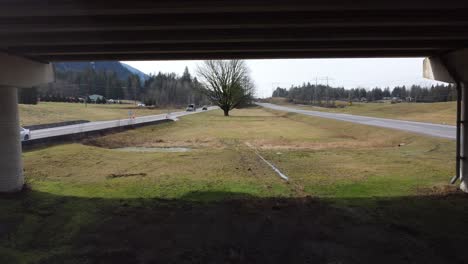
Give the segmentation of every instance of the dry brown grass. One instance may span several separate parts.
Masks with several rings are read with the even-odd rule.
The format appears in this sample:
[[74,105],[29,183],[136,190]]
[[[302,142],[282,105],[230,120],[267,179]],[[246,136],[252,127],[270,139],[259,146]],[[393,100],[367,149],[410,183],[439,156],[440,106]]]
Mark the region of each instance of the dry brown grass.
[[[155,127],[143,128],[144,134],[139,130],[87,140],[85,144],[109,148],[115,148],[135,146],[144,147],[179,147],[202,148],[212,148],[216,149],[229,148],[238,143],[248,140],[257,148],[265,150],[274,149],[305,150],[336,149],[343,148],[373,148],[392,147],[402,143],[402,137],[408,137],[407,133],[398,131],[376,130],[371,127],[361,126],[343,122],[310,118],[306,116],[262,109],[254,110],[236,110],[230,118],[219,117],[219,113],[209,113],[202,118],[193,118],[172,124],[166,124]],[[242,127],[238,125],[240,120],[244,123]]]
[[[34,171],[27,171],[36,177],[58,178],[62,181],[92,182],[115,186],[117,194],[119,189],[137,188],[138,184],[129,177],[126,186],[103,181],[110,175],[141,173],[148,175],[139,180],[151,186],[151,195],[169,196],[184,192],[191,188],[206,188],[206,184],[213,186],[243,186],[242,190],[264,195],[272,188],[286,195],[327,195],[354,196],[415,194],[414,186],[425,187],[446,183],[453,173],[454,159],[454,141],[427,137],[400,131],[268,110],[261,108],[234,110],[231,117],[223,117],[221,111],[213,111],[182,117],[180,121],[135,129],[86,141],[89,146],[75,145],[28,155],[26,166]],[[145,153],[125,152],[108,149],[122,147],[187,147],[193,150],[186,153]],[[268,160],[290,177],[290,185],[284,186],[277,175],[246,146],[246,142],[250,143]],[[170,191],[164,188],[181,184],[188,188],[170,187]],[[279,180],[273,185],[268,184],[272,179]],[[255,177],[267,177],[260,180]],[[157,188],[152,184],[157,181]]]
[[273,100],[273,103],[276,103],[306,110],[323,111],[327,112],[342,113],[359,115],[395,119],[443,124],[452,125],[456,125],[456,102],[423,103],[401,103],[397,104],[383,103],[359,103],[353,102],[353,106],[349,106],[346,102],[341,102],[342,108],[329,108],[301,105],[297,105],[289,103],[285,100]]
[[[110,105],[88,104],[86,108],[84,104],[74,103],[64,103],[42,102],[36,105],[19,105],[20,121],[23,126],[28,125],[33,125],[78,120],[99,121],[125,119],[129,117],[128,111],[132,111],[136,117],[141,116],[160,114],[163,113],[167,113],[168,109],[153,109],[139,108],[132,104],[114,104]],[[177,109],[169,109],[169,111],[174,111]]]

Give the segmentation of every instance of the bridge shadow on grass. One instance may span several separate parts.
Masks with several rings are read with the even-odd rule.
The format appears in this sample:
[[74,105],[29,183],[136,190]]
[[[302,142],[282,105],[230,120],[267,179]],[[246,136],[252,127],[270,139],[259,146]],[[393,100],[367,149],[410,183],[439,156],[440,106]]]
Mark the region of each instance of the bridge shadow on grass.
[[[464,263],[467,258],[468,229],[464,227],[468,221],[468,198],[462,194],[412,197],[329,199],[303,198],[255,198],[242,193],[194,192],[176,200],[146,199],[110,199],[57,196],[28,189],[20,194],[0,196],[0,263],[241,263]],[[220,201],[208,201],[222,197],[227,198]]]

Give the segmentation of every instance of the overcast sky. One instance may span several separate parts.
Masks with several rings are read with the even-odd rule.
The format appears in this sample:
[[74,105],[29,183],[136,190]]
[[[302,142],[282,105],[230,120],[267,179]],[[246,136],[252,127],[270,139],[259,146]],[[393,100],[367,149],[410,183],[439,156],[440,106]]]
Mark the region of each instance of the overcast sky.
[[[263,97],[270,96],[273,88],[278,86],[288,88],[292,85],[299,85],[305,82],[317,83],[326,84],[327,78],[331,86],[342,86],[346,88],[364,87],[368,89],[376,86],[383,87],[392,87],[400,85],[405,85],[409,86],[413,84],[426,85],[430,85],[435,82],[422,78],[422,68],[423,58],[403,58],[399,59],[295,59],[273,60],[247,60],[253,78],[256,84],[258,96]],[[197,66],[202,61],[126,61],[126,63],[148,74],[152,73],[156,73],[160,71],[165,73],[174,72],[181,75],[186,65],[193,76],[195,75]]]

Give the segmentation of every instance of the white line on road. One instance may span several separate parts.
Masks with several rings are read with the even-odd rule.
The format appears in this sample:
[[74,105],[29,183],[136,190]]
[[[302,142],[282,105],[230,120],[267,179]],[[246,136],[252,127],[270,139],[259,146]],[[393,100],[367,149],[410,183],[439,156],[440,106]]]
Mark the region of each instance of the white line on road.
[[395,119],[379,118],[374,117],[344,114],[297,109],[292,107],[281,106],[268,103],[255,103],[258,105],[263,107],[281,111],[291,112],[306,115],[338,120],[366,125],[381,127],[400,130],[437,137],[455,140],[456,138],[456,127],[454,126],[436,124],[420,122],[400,120]]

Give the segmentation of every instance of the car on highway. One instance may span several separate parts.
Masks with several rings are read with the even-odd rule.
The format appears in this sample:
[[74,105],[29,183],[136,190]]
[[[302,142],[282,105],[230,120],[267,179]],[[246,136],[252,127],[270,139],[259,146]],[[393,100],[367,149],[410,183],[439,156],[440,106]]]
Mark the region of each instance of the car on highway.
[[30,139],[30,130],[28,129],[26,129],[22,127],[20,127],[20,137],[21,141],[26,141]]
[[206,105],[202,107],[203,112],[204,111],[208,110],[208,107]]
[[195,111],[196,111],[196,108],[194,104],[189,104],[187,108],[186,107],[186,111],[190,112]]

